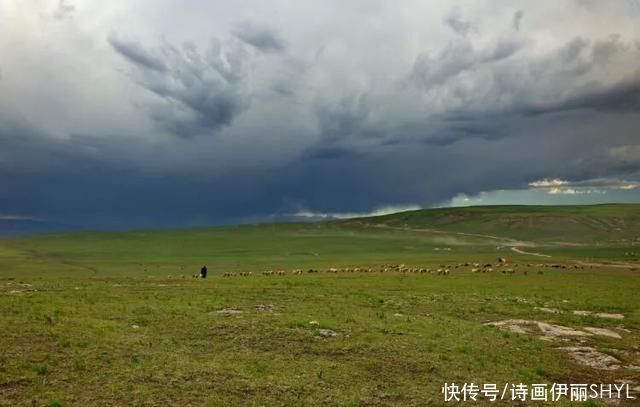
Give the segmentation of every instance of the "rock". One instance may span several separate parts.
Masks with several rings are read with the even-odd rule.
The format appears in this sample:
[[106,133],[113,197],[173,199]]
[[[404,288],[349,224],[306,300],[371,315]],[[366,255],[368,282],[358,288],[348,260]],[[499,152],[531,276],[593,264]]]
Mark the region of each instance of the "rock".
[[599,336],[603,336],[621,339],[621,336],[617,333],[611,330],[603,328],[587,327],[585,327],[584,330]]
[[396,313],[395,312],[394,317],[404,317],[404,315],[400,313]]
[[309,322],[309,325],[315,325],[315,326],[319,325],[319,322],[317,320],[313,320]]
[[624,315],[623,314],[615,313],[596,313],[595,316],[600,318],[611,319],[619,320],[624,319]]
[[[511,319],[507,320],[488,323],[485,325],[495,326],[501,329],[517,333],[530,334],[542,333],[541,339],[548,341],[559,340],[565,340],[566,337],[574,337],[579,338],[592,336],[592,333],[579,330],[564,326],[547,323],[533,320],[515,319]],[[534,330],[536,326],[538,329]]]
[[581,347],[567,347],[559,348],[565,351],[577,362],[583,365],[597,369],[604,370],[615,370],[620,368],[620,361],[612,356],[601,353],[591,347],[583,346]]
[[543,312],[555,314],[560,314],[564,312],[560,310],[555,308],[539,307],[534,307],[534,309]]
[[565,337],[569,336],[574,337],[591,336],[591,334],[586,332],[582,331],[559,325],[550,324],[542,322],[538,322],[537,324],[539,328],[546,337],[554,338],[561,337]]
[[323,337],[334,337],[339,335],[338,333],[330,329],[319,329],[317,334]]
[[134,324],[135,325],[131,325],[131,328],[134,329],[139,329],[140,327],[139,326]]
[[625,318],[623,314],[613,313],[596,313],[591,311],[577,310],[572,312],[574,315],[587,316],[594,316],[599,318],[620,320]]

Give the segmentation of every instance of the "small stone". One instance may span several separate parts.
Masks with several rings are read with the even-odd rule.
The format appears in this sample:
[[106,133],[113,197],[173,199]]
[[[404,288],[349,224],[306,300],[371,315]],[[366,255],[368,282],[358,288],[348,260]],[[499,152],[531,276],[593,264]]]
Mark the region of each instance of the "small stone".
[[319,335],[323,337],[334,337],[339,335],[338,333],[330,329],[319,329],[318,332]]

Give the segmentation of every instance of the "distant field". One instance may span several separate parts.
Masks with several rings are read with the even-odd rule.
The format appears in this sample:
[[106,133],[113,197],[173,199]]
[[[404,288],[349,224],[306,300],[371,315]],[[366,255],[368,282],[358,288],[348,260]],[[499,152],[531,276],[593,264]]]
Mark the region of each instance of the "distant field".
[[[610,383],[625,379],[633,389],[640,383],[640,205],[605,205],[582,207],[480,207],[409,212],[382,217],[313,224],[256,225],[186,230],[82,233],[0,239],[0,405],[443,405],[441,386],[446,382],[505,383]],[[596,368],[578,359],[567,347],[588,348],[608,362]],[[574,329],[579,335],[539,332],[537,322]],[[211,275],[207,280],[192,278],[205,263]],[[285,275],[262,276],[263,270],[285,270]],[[405,264],[405,272],[391,271],[390,265]],[[505,266],[498,267],[498,257],[508,258]],[[448,269],[448,275],[438,275],[438,270]]]

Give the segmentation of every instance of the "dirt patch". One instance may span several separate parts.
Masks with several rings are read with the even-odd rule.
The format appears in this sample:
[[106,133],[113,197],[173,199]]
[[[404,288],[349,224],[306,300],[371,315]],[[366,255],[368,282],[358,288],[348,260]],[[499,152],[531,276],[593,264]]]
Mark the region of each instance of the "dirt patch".
[[19,379],[11,380],[4,382],[0,382],[0,389],[14,388],[26,386],[30,385],[33,382],[29,379],[25,378],[21,378]]
[[4,287],[0,286],[0,287],[5,289],[6,294],[14,296],[29,295],[37,291],[31,284],[23,283],[7,282]]
[[567,352],[572,359],[581,364],[595,369],[606,370],[616,370],[620,368],[620,361],[612,356],[601,353],[595,350],[594,348],[586,346],[580,346],[576,347],[566,347],[558,348]]

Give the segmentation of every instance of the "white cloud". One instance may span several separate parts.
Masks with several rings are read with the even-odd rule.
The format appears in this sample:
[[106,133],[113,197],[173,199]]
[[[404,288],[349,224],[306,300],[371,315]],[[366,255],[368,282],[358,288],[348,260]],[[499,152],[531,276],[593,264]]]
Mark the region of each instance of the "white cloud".
[[337,213],[335,212],[331,213],[315,212],[307,210],[301,210],[291,215],[293,217],[315,219],[343,219],[378,216],[382,216],[395,213],[422,209],[422,207],[415,205],[401,205],[399,206],[387,206],[376,209],[370,212],[355,212]]
[[569,188],[559,188],[555,187],[548,190],[548,195],[571,195],[592,194],[605,194],[606,191],[595,189],[591,189]]
[[556,187],[569,184],[569,182],[567,181],[556,178],[552,179],[545,178],[545,179],[540,180],[532,182],[531,181],[528,185],[531,187],[537,188]]
[[616,178],[597,178],[578,181],[568,181],[557,178],[551,179],[546,178],[541,180],[535,181],[528,184],[530,188],[546,190],[549,195],[571,195],[582,194],[605,193],[607,189],[628,190],[632,190],[640,186],[639,182],[618,179]]

